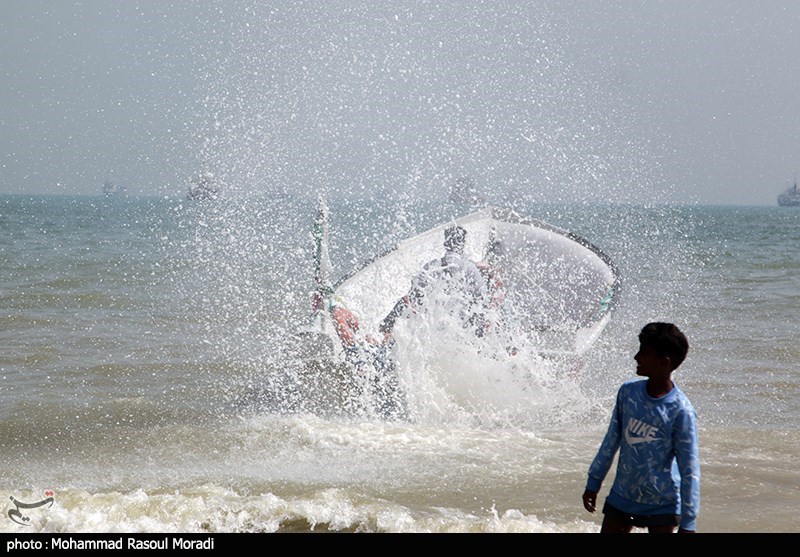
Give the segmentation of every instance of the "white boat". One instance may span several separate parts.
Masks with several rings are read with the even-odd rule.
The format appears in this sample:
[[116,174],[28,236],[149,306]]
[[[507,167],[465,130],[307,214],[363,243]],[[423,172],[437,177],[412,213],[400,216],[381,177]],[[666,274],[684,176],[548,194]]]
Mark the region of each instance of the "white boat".
[[[523,217],[509,209],[486,207],[402,241],[386,252],[365,263],[357,270],[336,283],[332,282],[332,267],[327,249],[328,217],[324,200],[320,199],[315,231],[316,255],[314,312],[309,326],[301,332],[302,358],[352,364],[366,361],[386,347],[382,344],[381,323],[399,299],[408,293],[413,278],[426,263],[443,255],[444,229],[456,223],[468,231],[464,256],[476,262],[486,262],[499,268],[506,305],[513,309],[509,322],[503,324],[510,342],[534,351],[544,358],[581,358],[592,346],[609,322],[620,293],[621,279],[618,269],[605,253],[586,239],[541,221]],[[503,245],[503,255],[492,261],[490,246]],[[476,344],[485,339],[473,338]]]
[[796,207],[800,206],[800,190],[798,190],[796,174],[795,175],[794,184],[786,189],[786,190],[779,195],[777,199],[779,206],[792,207]]
[[449,197],[450,201],[475,207],[486,206],[486,198],[478,192],[475,180],[467,176],[462,176],[456,180],[451,188]]
[[187,193],[187,199],[192,200],[214,200],[218,198],[220,193],[218,184],[213,173],[209,172],[205,172],[193,178],[189,189]]
[[125,187],[121,186],[114,182],[109,180],[104,183],[102,190],[104,195],[109,197],[114,196],[125,196],[127,192]]

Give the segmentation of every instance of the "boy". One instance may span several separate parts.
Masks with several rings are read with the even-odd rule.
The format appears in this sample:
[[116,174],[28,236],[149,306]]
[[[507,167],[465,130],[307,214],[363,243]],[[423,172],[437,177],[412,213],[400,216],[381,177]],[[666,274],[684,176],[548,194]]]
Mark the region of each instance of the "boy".
[[619,454],[616,477],[603,507],[604,518],[601,529],[602,533],[629,533],[633,527],[647,528],[650,533],[672,533],[679,524],[679,533],[694,533],[700,504],[699,489],[700,477],[696,412],[687,397],[671,380],[671,374],[685,359],[689,346],[686,337],[673,323],[648,323],[639,334],[640,349],[634,358],[637,363],[636,374],[648,380],[633,379],[626,381],[619,390],[607,433],[589,469],[582,505],[590,512],[595,512],[598,492],[618,450]]

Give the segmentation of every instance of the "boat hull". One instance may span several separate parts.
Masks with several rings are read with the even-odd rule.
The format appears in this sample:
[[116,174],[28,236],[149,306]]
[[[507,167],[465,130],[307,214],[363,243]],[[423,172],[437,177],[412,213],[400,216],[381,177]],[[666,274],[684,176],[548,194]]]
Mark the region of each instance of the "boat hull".
[[[585,239],[541,221],[524,218],[507,209],[488,207],[454,221],[468,231],[464,256],[476,262],[486,261],[488,246],[500,241],[504,254],[495,262],[501,274],[505,301],[515,312],[514,335],[537,336],[537,344],[543,353],[582,354],[591,346],[606,325],[620,293],[621,281],[619,272],[609,257]],[[371,261],[335,285],[337,299],[356,316],[363,332],[377,336],[380,323],[392,309],[397,300],[407,294],[413,278],[425,263],[442,256],[444,228],[453,224],[451,220],[405,241]]]
[[[330,390],[344,397],[340,404],[358,414],[396,420],[422,416],[436,408],[483,408],[485,404],[500,407],[521,397],[527,401],[538,372],[563,378],[580,370],[585,352],[590,349],[607,325],[619,299],[622,283],[619,271],[608,256],[586,239],[541,221],[524,218],[509,209],[487,207],[403,241],[364,264],[334,284],[330,280],[331,265],[327,257],[327,209],[322,204],[315,229],[317,266],[316,271],[315,313],[296,339],[296,358],[313,370],[328,370],[340,383]],[[419,311],[405,310],[387,341],[381,331],[381,323],[410,288],[413,279],[427,262],[442,257],[444,230],[455,223],[467,230],[464,256],[494,269],[501,278],[502,302],[498,320],[491,321],[481,334],[435,314],[435,303],[427,297]],[[499,244],[501,251],[488,249]]]

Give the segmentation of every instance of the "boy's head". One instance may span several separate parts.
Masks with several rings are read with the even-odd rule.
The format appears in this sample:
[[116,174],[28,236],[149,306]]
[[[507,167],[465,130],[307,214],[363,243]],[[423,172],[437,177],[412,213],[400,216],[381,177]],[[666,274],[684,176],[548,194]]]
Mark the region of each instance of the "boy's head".
[[659,355],[669,357],[671,362],[672,370],[678,368],[685,359],[689,348],[689,344],[685,335],[673,323],[655,322],[646,324],[639,334],[639,341],[642,348],[651,348]]

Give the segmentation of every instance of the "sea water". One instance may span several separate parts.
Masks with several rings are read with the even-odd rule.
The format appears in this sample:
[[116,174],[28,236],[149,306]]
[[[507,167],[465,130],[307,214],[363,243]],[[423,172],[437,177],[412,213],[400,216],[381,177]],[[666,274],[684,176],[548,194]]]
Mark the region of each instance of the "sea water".
[[[309,316],[313,274],[313,201],[295,197],[224,199],[214,203],[189,203],[184,199],[75,197],[7,195],[0,197],[0,489],[5,506],[0,515],[0,532],[597,532],[603,515],[586,513],[581,502],[587,469],[603,437],[619,383],[635,376],[636,334],[645,323],[656,320],[675,321],[691,341],[690,355],[673,378],[695,405],[699,421],[702,507],[697,530],[705,532],[798,532],[800,385],[797,306],[800,301],[800,252],[793,247],[800,230],[800,211],[778,207],[602,205],[522,205],[515,210],[586,237],[610,256],[623,274],[623,294],[608,326],[573,373],[559,376],[531,355],[480,367],[468,347],[412,337],[404,340],[415,414],[411,420],[390,420],[336,410],[317,394],[336,395],[331,369],[309,369],[292,356],[293,333]],[[342,276],[398,240],[441,223],[460,210],[432,204],[331,201],[331,252],[335,274]],[[25,525],[13,519],[14,500],[32,504],[50,497],[53,503],[25,510]],[[483,398],[463,385],[485,380],[482,373],[497,379]],[[527,374],[526,389],[517,388],[514,373]],[[251,396],[268,391],[270,400]]]

